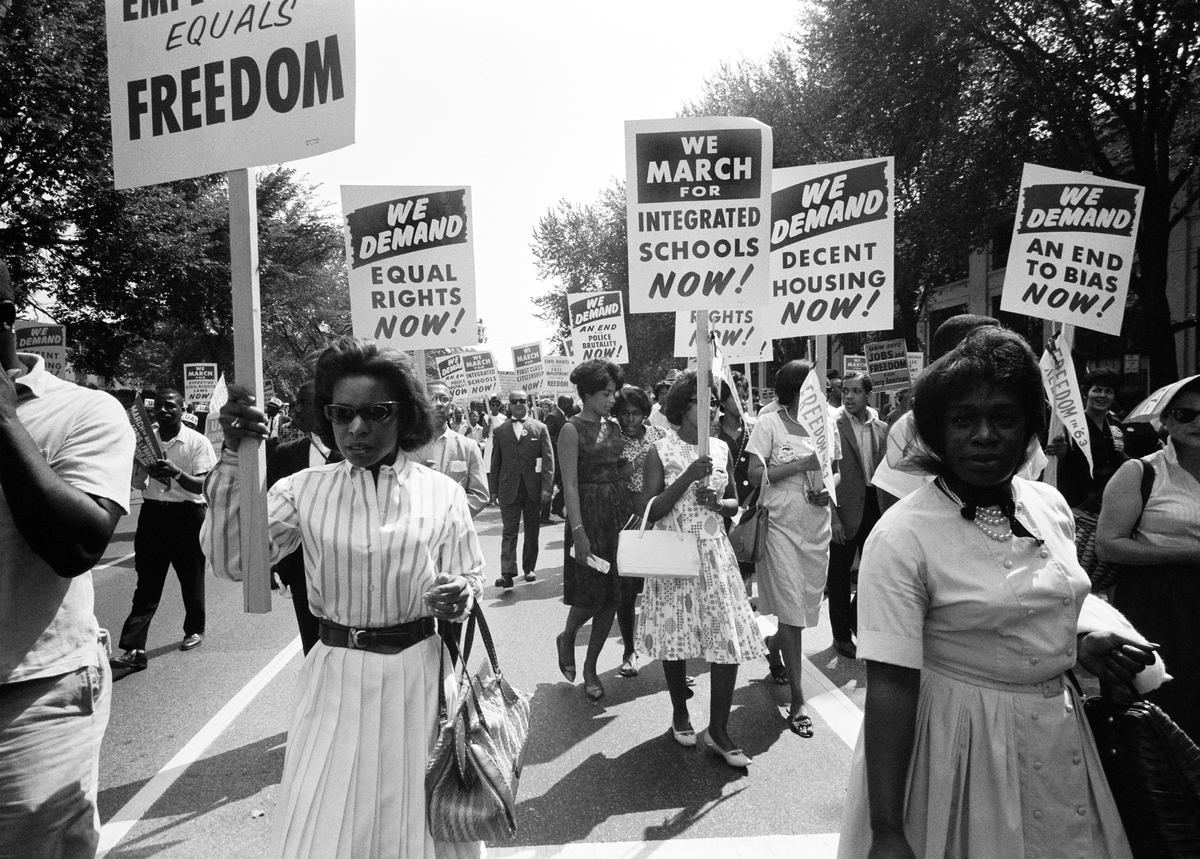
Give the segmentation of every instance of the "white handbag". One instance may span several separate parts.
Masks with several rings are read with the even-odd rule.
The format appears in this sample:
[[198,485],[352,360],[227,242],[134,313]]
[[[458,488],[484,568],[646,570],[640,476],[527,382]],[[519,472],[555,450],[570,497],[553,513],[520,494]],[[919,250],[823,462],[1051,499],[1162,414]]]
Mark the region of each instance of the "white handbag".
[[668,514],[673,530],[647,530],[647,524],[653,497],[647,505],[639,528],[621,531],[618,539],[617,562],[619,576],[693,578],[699,577],[700,563],[697,538],[694,534],[681,532],[673,514]]

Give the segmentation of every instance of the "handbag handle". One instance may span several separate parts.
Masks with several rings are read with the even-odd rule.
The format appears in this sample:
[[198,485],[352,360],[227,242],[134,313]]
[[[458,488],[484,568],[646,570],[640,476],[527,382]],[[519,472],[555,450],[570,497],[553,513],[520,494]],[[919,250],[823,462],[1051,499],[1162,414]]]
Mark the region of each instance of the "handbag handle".
[[[647,502],[639,532],[639,536],[644,533],[649,523],[649,517],[651,506],[658,496],[654,496]],[[669,519],[673,530],[682,538],[683,534],[673,514],[669,512],[665,518]]]
[[[498,679],[502,681],[502,673],[492,637],[481,607],[475,602],[469,614],[465,642],[462,649],[460,666],[461,674],[460,683],[469,676],[468,661],[473,644],[476,627],[478,626],[493,672]],[[444,672],[444,656],[447,648],[443,639],[439,655],[438,708],[440,724],[444,724],[448,717],[444,683],[441,678]],[[483,714],[476,700],[476,709],[481,720],[483,719]],[[460,702],[460,711],[466,702]]]

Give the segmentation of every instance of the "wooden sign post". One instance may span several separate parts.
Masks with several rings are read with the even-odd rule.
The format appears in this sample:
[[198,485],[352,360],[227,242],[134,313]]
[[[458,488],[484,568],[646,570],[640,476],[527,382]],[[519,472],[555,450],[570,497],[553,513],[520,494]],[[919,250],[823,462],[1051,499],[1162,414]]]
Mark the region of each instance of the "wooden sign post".
[[709,339],[709,313],[705,311],[696,312],[697,382],[697,397],[698,452],[699,456],[707,456],[709,451],[709,442],[708,433],[711,413],[709,407],[712,382],[712,348]]

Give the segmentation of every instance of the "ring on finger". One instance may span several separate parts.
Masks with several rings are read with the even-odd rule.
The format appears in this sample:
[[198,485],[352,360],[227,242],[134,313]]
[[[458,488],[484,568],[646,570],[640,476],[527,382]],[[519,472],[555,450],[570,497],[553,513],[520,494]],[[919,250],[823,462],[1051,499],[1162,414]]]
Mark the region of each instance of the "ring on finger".
[[236,429],[240,427],[240,418],[234,418],[231,422],[231,427]]

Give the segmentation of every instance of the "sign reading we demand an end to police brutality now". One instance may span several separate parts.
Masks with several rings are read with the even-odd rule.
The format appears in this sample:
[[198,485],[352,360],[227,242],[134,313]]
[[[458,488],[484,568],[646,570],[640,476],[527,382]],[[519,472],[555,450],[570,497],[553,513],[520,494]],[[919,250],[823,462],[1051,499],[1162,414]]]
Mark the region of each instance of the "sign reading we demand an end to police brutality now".
[[371,338],[403,350],[475,345],[478,341],[470,189],[462,186],[422,187],[345,186],[341,187],[345,227],[353,333],[357,336]]
[[572,357],[579,361],[602,358],[621,364],[628,363],[628,349],[621,291],[604,291],[580,294],[567,294],[568,310],[571,326],[571,345]]
[[770,316],[772,338],[861,331],[886,330],[892,328],[894,304],[894,160],[885,158],[777,169],[774,173],[771,218],[771,269]]
[[754,120],[734,117],[696,117],[626,122],[627,224],[630,298],[630,312],[639,313],[701,309],[765,307],[769,282],[768,256],[772,150],[771,128]]
[[1119,335],[1124,314],[1144,188],[1087,174],[1025,164],[1013,236],[1008,258],[1001,306],[1002,310],[1083,327],[1110,335]]
[[261,165],[292,161],[335,150],[354,143],[355,35],[353,0],[250,2],[246,0],[105,0],[115,188],[124,189]]

